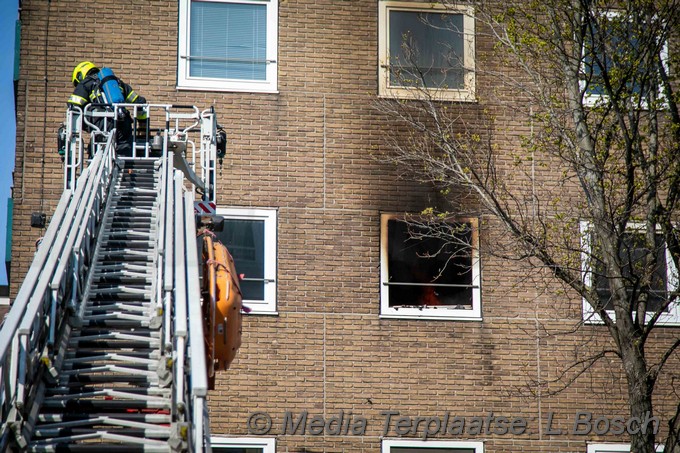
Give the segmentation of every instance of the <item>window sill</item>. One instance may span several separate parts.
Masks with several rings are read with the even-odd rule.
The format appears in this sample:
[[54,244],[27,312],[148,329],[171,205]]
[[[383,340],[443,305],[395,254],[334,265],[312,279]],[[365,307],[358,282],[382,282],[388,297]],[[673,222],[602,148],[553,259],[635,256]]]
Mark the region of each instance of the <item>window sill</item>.
[[253,315],[277,316],[279,316],[279,312],[277,311],[273,311],[257,310],[253,309],[250,312],[246,312],[242,311],[242,315],[252,316]]
[[228,92],[251,93],[279,94],[280,93],[277,89],[255,88],[244,88],[222,87],[218,87],[210,85],[201,86],[199,85],[177,85],[176,88],[177,91],[193,91],[216,92]]
[[[655,325],[657,327],[680,327],[680,319],[676,316],[668,316],[658,320]],[[584,325],[603,326],[604,324],[600,316],[592,313],[584,313],[582,318]],[[616,320],[612,312],[610,315],[615,322]]]
[[[590,109],[605,108],[610,106],[611,103],[607,95],[589,95],[585,94],[583,98],[583,107]],[[630,105],[630,110],[641,112],[646,112],[650,110],[649,103],[645,101],[637,105]],[[668,102],[665,101],[654,110],[663,111],[668,111],[669,107]]]
[[388,314],[380,314],[379,317],[381,319],[398,319],[407,320],[411,319],[424,320],[457,321],[464,321],[479,322],[483,321],[483,317],[475,317],[455,315],[434,315],[430,314],[416,315]]
[[456,102],[472,104],[479,102],[474,94],[467,91],[449,90],[429,90],[402,88],[388,88],[381,90],[378,95],[379,98],[389,99],[412,100],[421,100],[427,96],[431,96],[433,101],[440,102]]

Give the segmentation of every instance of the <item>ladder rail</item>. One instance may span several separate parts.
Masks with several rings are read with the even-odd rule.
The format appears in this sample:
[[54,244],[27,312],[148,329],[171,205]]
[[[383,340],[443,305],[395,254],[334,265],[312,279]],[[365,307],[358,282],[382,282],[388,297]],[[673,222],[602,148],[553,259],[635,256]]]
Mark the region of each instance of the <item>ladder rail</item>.
[[[86,224],[89,219],[85,216],[86,212],[92,215],[91,210],[97,191],[92,189],[98,185],[108,185],[108,181],[103,177],[106,169],[112,165],[100,154],[87,171],[87,178],[83,184],[77,185],[74,200],[66,214],[66,218],[74,219],[65,228],[61,228],[56,240],[60,245],[60,253],[52,254],[45,265],[51,278],[42,279],[32,297],[18,332],[20,347],[19,362],[21,366],[17,381],[16,406],[21,409],[27,402],[26,398],[32,393],[31,389],[37,382],[29,382],[28,369],[29,364],[39,357],[42,363],[47,367],[51,367],[55,352],[54,347],[56,330],[61,327],[66,317],[66,305],[60,299],[60,289],[73,286],[73,273],[67,273],[67,266],[70,266],[73,255],[73,246],[76,239],[87,233]],[[94,213],[101,220],[100,213]],[[109,139],[108,146],[112,145]]]
[[174,180],[172,176],[174,171],[171,163],[173,160],[173,153],[171,152],[166,155],[164,164],[166,169],[164,189],[166,193],[166,203],[165,208],[161,211],[165,234],[164,248],[165,252],[164,261],[162,296],[164,307],[165,328],[163,338],[163,350],[168,352],[172,350],[172,333],[170,329],[171,324],[174,283],[174,251],[173,247],[174,241],[174,216],[172,211],[175,201]]
[[[158,243],[164,245],[160,249],[158,255],[156,281],[155,306],[154,305],[155,315],[161,320],[161,337],[165,336],[167,321],[164,322],[165,310],[164,302],[165,292],[165,288],[164,284],[166,271],[167,253],[166,251],[167,221],[165,213],[168,205],[168,190],[167,185],[169,168],[167,156],[161,160],[159,189],[160,193],[158,198],[159,202],[159,210],[160,214],[157,219],[158,239]],[[161,351],[165,351],[164,345],[161,343]]]
[[[210,447],[210,440],[207,407],[208,386],[206,352],[203,331],[203,316],[199,297],[200,293],[198,254],[195,235],[186,234],[186,255],[188,310],[189,338],[190,387],[191,411],[193,445],[205,446],[209,451]],[[193,192],[185,192],[185,231],[189,233],[196,231],[195,217],[193,212],[194,200]]]
[[[0,331],[0,368],[2,375],[0,382],[0,400],[2,411],[2,419],[5,421],[16,392],[16,377],[18,361],[18,338],[16,334],[26,311],[29,300],[40,278],[26,280],[22,285],[6,318]],[[39,276],[52,249],[52,244],[65,214],[71,198],[71,193],[63,193],[43,240],[44,247],[39,247],[27,274]]]
[[48,285],[59,284],[64,273],[71,249],[79,236],[85,233],[82,220],[85,216],[85,212],[91,209],[91,204],[94,200],[94,193],[93,188],[95,184],[108,186],[109,181],[102,178],[105,169],[111,165],[100,153],[87,170],[87,178],[84,184],[77,184],[76,191],[65,217],[71,219],[66,228],[61,228],[55,242],[59,245],[58,254],[51,254],[46,264],[48,272],[54,270],[50,279],[40,279],[35,291],[31,298],[27,311],[19,330],[19,334],[29,334],[30,326],[41,306],[41,297],[46,292]]
[[[84,290],[81,279],[84,267],[89,264],[90,253],[94,247],[99,226],[100,226],[107,197],[109,193],[106,189],[110,183],[112,175],[112,163],[109,152],[105,152],[101,165],[97,166],[96,161],[92,162],[97,171],[92,184],[97,186],[91,190],[85,189],[85,194],[84,206],[79,207],[75,222],[79,225],[75,236],[71,235],[65,249],[73,251],[66,260],[61,259],[50,285],[53,292],[52,303],[55,307],[58,299],[67,298],[66,305],[74,310]],[[55,294],[63,288],[70,288],[70,294],[63,293]],[[111,140],[112,134],[109,138],[105,149],[110,150],[112,145]],[[54,343],[54,336],[51,334],[51,347]],[[52,334],[55,327],[51,324]]]
[[185,394],[185,349],[188,326],[187,319],[187,312],[186,275],[185,260],[181,257],[186,256],[185,250],[186,240],[185,236],[187,232],[184,227],[184,214],[182,193],[183,189],[183,179],[180,173],[175,173],[174,182],[175,195],[174,218],[179,227],[176,232],[174,251],[176,260],[174,268],[176,273],[175,279],[174,322],[173,334],[175,359],[174,363],[175,387],[174,405],[177,410],[183,413],[186,407]]
[[[0,359],[3,372],[2,385],[11,390],[2,392],[2,436],[0,440],[1,448],[7,440],[7,432],[11,429],[19,429],[18,423],[34,382],[27,376],[40,366],[39,358],[49,365],[56,330],[64,321],[64,304],[57,310],[59,288],[73,285],[66,270],[73,255],[73,246],[78,236],[87,232],[86,224],[90,221],[83,222],[85,206],[95,184],[106,184],[101,175],[110,163],[106,161],[104,153],[100,153],[83,173],[74,191],[65,191],[37,252],[28,274],[36,277],[25,280],[10,310],[8,321],[0,332]],[[8,367],[8,358],[11,362]]]

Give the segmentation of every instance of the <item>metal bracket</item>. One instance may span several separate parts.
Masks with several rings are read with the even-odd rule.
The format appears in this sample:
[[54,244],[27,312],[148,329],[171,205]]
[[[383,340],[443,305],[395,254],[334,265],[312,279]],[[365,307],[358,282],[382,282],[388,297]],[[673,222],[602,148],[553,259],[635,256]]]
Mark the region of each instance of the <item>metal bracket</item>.
[[173,380],[172,367],[171,362],[169,366],[167,357],[161,356],[158,363],[157,369],[157,373],[159,377],[159,382],[160,386],[166,388],[170,386]]
[[187,442],[190,428],[190,424],[185,422],[178,422],[172,424],[170,438],[168,439],[168,443],[171,449],[176,452],[183,451],[187,448]]

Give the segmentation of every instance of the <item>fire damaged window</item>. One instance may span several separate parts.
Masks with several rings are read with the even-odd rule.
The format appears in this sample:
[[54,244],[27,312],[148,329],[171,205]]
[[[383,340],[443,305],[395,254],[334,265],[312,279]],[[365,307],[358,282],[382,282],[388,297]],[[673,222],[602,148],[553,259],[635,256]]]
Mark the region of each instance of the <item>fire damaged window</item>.
[[381,315],[388,317],[480,318],[480,274],[478,252],[478,227],[476,219],[463,219],[426,225],[398,216],[385,214],[381,220]]

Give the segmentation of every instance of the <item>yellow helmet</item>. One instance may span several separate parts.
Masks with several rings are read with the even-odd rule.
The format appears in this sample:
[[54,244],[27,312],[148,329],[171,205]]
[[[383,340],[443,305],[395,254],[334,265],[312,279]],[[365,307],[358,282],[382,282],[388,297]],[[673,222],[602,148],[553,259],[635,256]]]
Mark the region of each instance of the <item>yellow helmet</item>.
[[95,69],[98,70],[98,68],[92,63],[88,61],[83,61],[77,65],[74,69],[72,76],[72,81],[75,87],[85,78],[91,70]]

